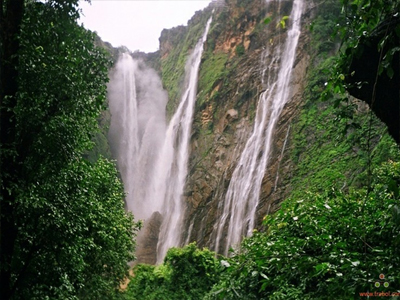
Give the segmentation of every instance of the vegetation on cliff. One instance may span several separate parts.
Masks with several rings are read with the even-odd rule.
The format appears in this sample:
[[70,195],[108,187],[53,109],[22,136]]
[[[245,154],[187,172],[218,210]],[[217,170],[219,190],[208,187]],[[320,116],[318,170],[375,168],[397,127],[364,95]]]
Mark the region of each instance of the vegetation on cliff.
[[109,60],[103,51],[94,46],[94,35],[77,25],[78,12],[76,0],[50,0],[45,3],[37,1],[11,0],[1,2],[1,77],[0,82],[1,108],[1,299],[110,299],[128,272],[127,261],[132,260],[135,243],[133,238],[137,229],[132,216],[124,212],[124,192],[113,163],[102,157],[91,163],[84,159],[84,153],[93,146],[92,138],[98,129],[97,119],[104,108]]
[[192,50],[194,49],[204,30],[207,20],[210,16],[210,11],[206,12],[198,12],[189,22],[189,26],[180,26],[170,29],[164,29],[161,34],[160,42],[163,46],[160,56],[160,60],[161,76],[165,87],[169,95],[169,100],[167,106],[167,112],[170,117],[179,103],[181,94],[182,93],[181,88],[183,86],[186,61]]
[[[294,162],[295,168],[294,175],[288,181],[292,191],[292,196],[309,191],[324,191],[334,187],[341,190],[346,190],[350,187],[360,187],[368,185],[372,179],[371,169],[390,159],[397,161],[400,157],[399,149],[387,132],[387,128],[380,121],[368,108],[364,103],[351,97],[346,93],[342,75],[337,75],[337,67],[342,57],[338,54],[334,55],[337,45],[343,40],[338,36],[334,34],[339,24],[345,25],[345,21],[337,17],[342,9],[342,5],[337,1],[324,1],[318,9],[317,16],[311,25],[312,42],[309,49],[312,54],[312,67],[308,73],[307,87],[304,94],[305,100],[303,108],[293,126],[291,158]],[[331,80],[334,76],[338,80]]]

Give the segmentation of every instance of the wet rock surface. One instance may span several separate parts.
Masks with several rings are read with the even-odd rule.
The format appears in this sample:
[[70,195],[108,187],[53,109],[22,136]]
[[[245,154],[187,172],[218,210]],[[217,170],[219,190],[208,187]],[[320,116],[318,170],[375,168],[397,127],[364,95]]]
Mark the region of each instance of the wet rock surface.
[[162,215],[158,212],[154,212],[148,220],[144,224],[143,229],[139,233],[137,237],[137,248],[136,252],[137,260],[134,262],[136,263],[156,264],[157,260],[157,246],[162,220]]
[[[215,42],[214,54],[223,52],[230,56],[225,66],[226,78],[222,83],[218,83],[218,97],[211,99],[212,110],[207,110],[208,122],[213,124],[206,129],[199,129],[205,111],[197,108],[195,116],[194,127],[199,133],[193,136],[191,145],[192,149],[185,197],[187,209],[183,240],[187,242],[196,241],[200,247],[205,246],[212,248],[215,238],[212,234],[216,221],[220,216],[219,207],[224,198],[239,157],[253,128],[255,112],[260,95],[265,88],[262,84],[262,56],[266,47],[277,47],[286,37],[286,29],[274,30],[277,24],[273,22],[267,26],[262,21],[267,17],[272,16],[276,22],[278,16],[290,13],[292,3],[286,2],[281,4],[273,2],[267,8],[264,1],[252,1],[246,9],[237,5],[235,1],[229,1],[220,14],[237,25],[223,26],[218,36],[214,36]],[[257,209],[257,220],[256,228],[261,228],[261,221],[265,214],[276,211],[280,203],[290,193],[290,187],[284,184],[291,175],[292,163],[288,154],[291,145],[290,138],[285,142],[289,126],[300,110],[309,58],[307,54],[308,31],[303,28],[297,49],[296,59],[291,84],[290,99],[283,110],[274,135],[274,144],[262,184],[259,207]],[[244,44],[245,53],[239,57],[236,46]],[[307,25],[307,17],[301,21]],[[286,150],[282,151],[284,143]]]

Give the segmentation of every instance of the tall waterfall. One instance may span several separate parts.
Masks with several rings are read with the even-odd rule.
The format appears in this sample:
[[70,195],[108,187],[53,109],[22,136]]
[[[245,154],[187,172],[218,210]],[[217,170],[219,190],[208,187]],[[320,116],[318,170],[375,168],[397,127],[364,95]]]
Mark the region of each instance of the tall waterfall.
[[167,98],[167,93],[163,90],[161,80],[155,71],[145,66],[142,62],[134,60],[129,54],[123,53],[119,59],[111,76],[108,88],[109,107],[112,115],[109,133],[109,139],[113,154],[117,160],[117,164],[125,187],[127,209],[133,212],[137,219],[146,219],[155,211],[160,210],[163,201],[152,197],[151,193],[153,184],[152,179],[156,171],[155,161],[158,156],[158,151],[162,146],[165,137],[166,123],[165,119]]
[[259,201],[261,185],[268,163],[275,128],[281,112],[289,97],[289,87],[296,51],[297,44],[299,39],[303,0],[294,0],[292,9],[289,19],[291,26],[287,33],[287,37],[283,48],[277,45],[271,54],[268,48],[263,54],[262,65],[263,63],[262,80],[265,91],[260,95],[252,134],[248,140],[234,171],[224,200],[219,208],[222,213],[219,221],[214,228],[216,238],[215,251],[227,255],[229,247],[239,244],[243,236],[249,236],[252,232],[255,225],[256,211]]
[[113,154],[116,159],[125,186],[127,209],[133,212],[136,219],[149,219],[154,212],[161,212],[162,219],[157,248],[157,261],[161,263],[169,247],[181,246],[182,223],[185,210],[182,197],[187,174],[187,166],[189,154],[189,146],[194,108],[196,99],[198,75],[203,49],[212,19],[210,18],[207,23],[204,33],[191,54],[186,65],[186,77],[183,94],[179,105],[168,126],[165,121],[167,96],[162,87],[162,83],[155,71],[148,68],[141,62],[133,60],[129,54],[123,54],[117,63],[108,87],[108,94],[110,110],[112,115],[109,136]]
[[158,262],[162,261],[167,251],[171,247],[181,245],[182,225],[184,210],[182,196],[187,174],[187,167],[189,152],[189,144],[194,110],[194,106],[196,99],[198,75],[204,43],[206,40],[212,19],[211,17],[207,23],[205,30],[202,37],[198,42],[189,59],[186,65],[186,83],[184,92],[179,105],[171,120],[167,129],[164,145],[159,156],[157,186],[155,190],[156,194],[156,198],[160,198],[164,199],[162,210],[163,221],[161,226],[158,244],[157,255]]

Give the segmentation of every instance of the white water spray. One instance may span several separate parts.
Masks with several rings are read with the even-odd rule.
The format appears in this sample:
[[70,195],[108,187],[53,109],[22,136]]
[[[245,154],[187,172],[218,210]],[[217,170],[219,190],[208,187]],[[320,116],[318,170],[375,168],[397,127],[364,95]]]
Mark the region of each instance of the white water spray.
[[161,80],[155,71],[147,67],[141,62],[135,60],[128,54],[124,52],[119,59],[111,76],[108,91],[109,106],[112,115],[109,133],[110,144],[112,148],[113,155],[117,160],[118,167],[123,181],[126,194],[126,201],[127,209],[133,212],[136,219],[147,219],[155,211],[161,207],[161,202],[151,197],[152,180],[155,170],[155,161],[164,140],[166,124],[165,117],[165,109],[167,101],[167,93],[163,90]]
[[184,209],[182,197],[187,174],[187,166],[189,154],[189,144],[195,103],[197,91],[198,73],[204,44],[213,18],[209,18],[205,30],[202,37],[198,42],[186,65],[186,75],[187,73],[186,87],[178,107],[169,124],[167,131],[164,145],[160,154],[158,166],[159,176],[157,179],[158,186],[155,190],[156,194],[156,198],[164,199],[162,211],[163,221],[161,226],[157,250],[157,259],[158,263],[162,262],[167,251],[171,247],[176,246],[180,246],[181,242],[182,228]]
[[179,105],[167,128],[165,122],[167,96],[162,87],[161,81],[155,71],[150,69],[140,62],[133,60],[129,54],[123,54],[117,63],[108,86],[108,94],[110,110],[112,115],[109,136],[113,154],[116,159],[125,186],[127,209],[133,212],[136,219],[148,219],[155,212],[161,212],[162,220],[157,248],[157,261],[161,262],[170,247],[181,245],[182,224],[183,216],[185,210],[182,197],[187,174],[190,136],[197,91],[198,74],[203,48],[211,23],[211,17],[207,23],[204,33],[190,56],[186,66],[186,82],[184,92]]
[[[284,48],[276,47],[269,64],[265,63],[270,54],[268,48],[263,56],[262,84],[267,88],[260,96],[258,104],[253,132],[247,142],[232,176],[224,201],[222,214],[219,221],[214,228],[216,235],[215,251],[227,255],[229,248],[237,246],[244,236],[250,236],[255,226],[256,210],[258,205],[262,180],[268,163],[275,127],[284,106],[287,102],[289,97],[289,87],[300,31],[301,14],[304,0],[294,0],[291,14],[289,18],[292,24],[288,31]],[[266,75],[267,80],[263,79]]]
[[282,148],[281,153],[278,160],[278,164],[276,176],[275,180],[274,191],[276,191],[278,185],[279,177],[280,165],[283,158],[284,153],[286,148],[286,146],[288,139],[290,131],[290,127],[292,127],[289,125],[287,130],[284,142]]

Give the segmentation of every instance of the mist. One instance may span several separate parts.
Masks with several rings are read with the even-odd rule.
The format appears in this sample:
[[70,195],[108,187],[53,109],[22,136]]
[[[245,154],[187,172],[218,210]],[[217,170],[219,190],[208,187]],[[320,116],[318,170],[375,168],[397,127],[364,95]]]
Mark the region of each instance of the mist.
[[153,196],[154,192],[151,178],[155,177],[155,163],[160,150],[164,142],[166,129],[166,106],[168,99],[167,92],[163,89],[161,80],[155,70],[151,69],[141,61],[133,59],[128,53],[121,55],[115,67],[111,72],[108,87],[108,93],[109,105],[112,117],[109,132],[109,139],[113,156],[116,160],[125,188],[127,209],[133,213],[136,219],[148,219],[152,213],[161,209],[161,199],[157,200]]

